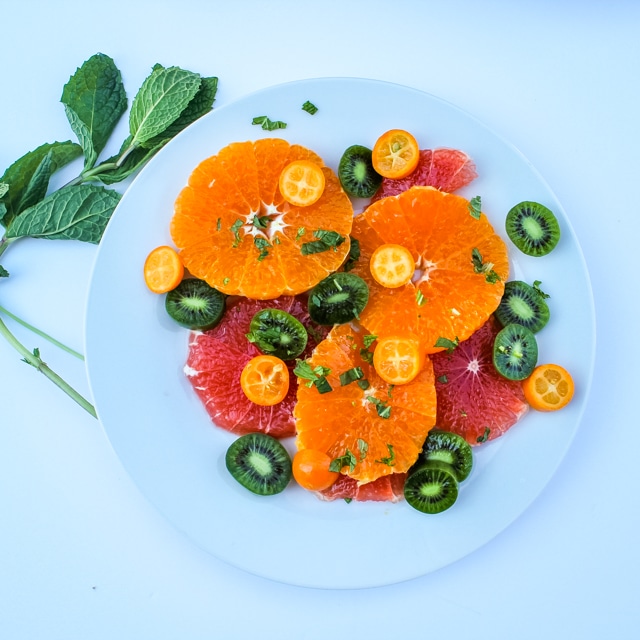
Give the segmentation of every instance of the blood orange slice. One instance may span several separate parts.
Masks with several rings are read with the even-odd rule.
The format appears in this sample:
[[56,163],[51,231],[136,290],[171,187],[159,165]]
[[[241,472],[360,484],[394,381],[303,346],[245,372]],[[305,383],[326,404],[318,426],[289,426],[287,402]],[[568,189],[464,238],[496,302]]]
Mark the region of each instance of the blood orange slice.
[[437,424],[439,428],[457,433],[473,445],[499,437],[517,422],[528,410],[520,382],[508,380],[497,372],[492,361],[493,341],[501,327],[493,315],[479,330],[449,353],[443,352],[431,355],[436,381],[437,407]]
[[451,193],[465,186],[475,179],[478,175],[473,160],[464,152],[459,150],[446,148],[438,148],[433,150],[427,149],[420,151],[420,158],[416,169],[407,177],[399,179],[393,179],[385,178],[372,200],[373,201],[389,196],[396,195],[416,185],[431,186],[443,191]]
[[331,487],[315,494],[322,500],[331,501],[338,499],[351,499],[357,501],[379,501],[398,502],[404,498],[404,484],[407,473],[397,473],[388,476],[384,476],[374,481],[359,485],[356,480],[346,475],[342,475]]
[[261,353],[246,337],[253,315],[265,307],[282,309],[300,320],[310,333],[306,349],[300,357],[307,357],[327,330],[312,323],[309,318],[304,301],[296,297],[283,297],[268,301],[241,299],[228,309],[222,320],[214,329],[204,332],[194,332],[190,334],[188,358],[185,367],[185,374],[215,425],[235,433],[263,432],[279,438],[295,435],[295,426],[292,413],[296,398],[297,380],[292,372],[295,362],[288,362],[290,384],[288,393],[280,403],[272,406],[261,406],[250,401],[242,390],[240,382],[242,371],[249,361]]

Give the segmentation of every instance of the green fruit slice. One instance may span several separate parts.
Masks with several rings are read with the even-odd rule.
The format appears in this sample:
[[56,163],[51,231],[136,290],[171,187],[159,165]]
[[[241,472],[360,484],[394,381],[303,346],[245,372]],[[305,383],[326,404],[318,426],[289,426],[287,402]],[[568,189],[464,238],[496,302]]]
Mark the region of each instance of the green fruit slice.
[[458,498],[458,482],[451,466],[440,462],[429,462],[407,476],[404,488],[404,495],[408,504],[419,511],[430,514],[440,513],[451,507]]
[[521,325],[513,323],[503,328],[496,336],[493,348],[493,362],[496,369],[502,376],[511,380],[523,380],[530,376],[537,363],[538,349],[536,338],[532,331]]
[[354,274],[343,272],[338,272],[330,275],[315,286],[309,294],[308,309],[310,317],[318,324],[325,325],[343,324],[359,317],[369,300],[369,289],[364,280]]
[[516,247],[524,253],[531,256],[538,257],[546,255],[555,248],[560,238],[560,229],[558,221],[554,213],[542,204],[530,201],[524,201],[514,206],[508,213],[505,225],[507,234]]
[[361,145],[352,145],[345,150],[340,160],[338,168],[338,176],[341,184],[345,192],[350,196],[362,198],[371,198],[379,188],[382,183],[382,176],[375,171],[372,164],[372,150]]
[[302,353],[306,347],[308,339],[307,331],[300,321],[290,314],[280,309],[272,308],[266,308],[256,313],[250,322],[250,331],[247,335],[248,340],[255,344],[263,353],[275,356],[284,360],[294,359]]
[[504,293],[500,303],[495,312],[495,316],[503,326],[513,323],[519,324],[529,329],[534,333],[539,332],[548,323],[550,316],[550,311],[542,293],[537,289],[522,281],[516,281],[506,282]]
[[194,330],[202,330],[211,329],[219,323],[226,310],[226,295],[208,285],[205,281],[194,278],[189,278],[184,280],[173,290],[167,293],[165,300],[165,308],[170,317],[179,324]]
[[435,429],[427,435],[422,451],[413,467],[416,470],[430,462],[440,462],[451,466],[458,482],[464,481],[469,475],[473,466],[473,456],[471,447],[463,437],[452,432]]

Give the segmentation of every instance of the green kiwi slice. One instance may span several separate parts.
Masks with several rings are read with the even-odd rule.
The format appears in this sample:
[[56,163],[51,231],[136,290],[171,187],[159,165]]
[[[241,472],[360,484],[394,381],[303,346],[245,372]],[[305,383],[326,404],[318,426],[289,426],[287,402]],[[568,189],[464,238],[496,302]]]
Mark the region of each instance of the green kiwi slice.
[[550,311],[543,294],[539,290],[523,281],[515,280],[506,283],[504,293],[500,303],[495,312],[495,316],[504,327],[511,323],[516,323],[526,327],[534,333],[539,332],[547,323],[550,317]]
[[354,274],[343,272],[337,272],[328,276],[316,285],[310,292],[308,302],[308,311],[311,318],[318,324],[325,325],[343,324],[357,318],[364,309],[369,299],[369,288],[364,280]]
[[225,461],[226,466],[232,477],[244,487],[255,494],[264,496],[277,494],[283,491],[292,477],[291,459],[285,447],[276,439],[271,436],[257,432],[244,435],[233,442],[226,452]]
[[506,232],[515,246],[527,255],[538,257],[546,255],[554,249],[560,238],[560,229],[558,221],[554,213],[545,206],[539,203],[530,201],[523,201],[511,208],[506,217]]
[[473,466],[473,456],[471,446],[463,437],[455,433],[437,429],[433,429],[426,438],[422,451],[413,467],[415,471],[426,463],[435,461],[447,464],[451,466],[458,482],[464,481],[469,475]]
[[212,328],[218,324],[223,316],[226,309],[226,295],[214,288],[204,281],[196,278],[189,278],[183,280],[178,286],[167,294],[165,300],[165,308],[170,317],[182,326],[196,330],[204,330]]
[[352,145],[345,150],[340,160],[338,167],[338,176],[341,184],[345,192],[351,196],[361,198],[370,198],[376,193],[382,182],[382,176],[375,171],[372,164],[372,150],[362,145]]
[[404,496],[408,504],[419,511],[429,514],[436,514],[444,511],[454,504],[458,496],[458,482],[452,467],[448,464],[436,461],[432,461],[425,464],[407,476],[404,487]]
[[537,363],[538,353],[538,348],[535,336],[531,330],[519,324],[511,323],[502,329],[496,336],[493,347],[493,362],[496,369],[501,375],[510,380],[523,380],[530,376]]
[[283,360],[290,360],[295,358],[303,352],[307,344],[308,336],[306,329],[300,321],[290,314],[280,309],[274,308],[266,308],[256,313],[251,320],[249,333],[247,335],[248,340],[253,343],[265,354],[275,356]]

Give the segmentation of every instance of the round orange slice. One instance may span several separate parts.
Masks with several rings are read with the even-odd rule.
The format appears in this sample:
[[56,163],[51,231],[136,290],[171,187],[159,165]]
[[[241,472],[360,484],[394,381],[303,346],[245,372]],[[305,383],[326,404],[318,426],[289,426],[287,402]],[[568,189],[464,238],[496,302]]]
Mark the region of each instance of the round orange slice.
[[373,278],[381,285],[388,288],[396,288],[405,285],[412,279],[415,269],[415,264],[411,252],[403,246],[395,244],[385,244],[378,247],[374,252],[370,260],[370,268]]
[[310,161],[304,160],[298,160],[292,162],[283,169],[279,179],[279,188],[284,200],[293,205],[303,207],[313,204],[320,198],[324,190],[325,184],[325,178],[321,168],[316,164]]
[[261,355],[253,358],[246,364],[241,373],[240,382],[242,390],[249,400],[261,406],[272,406],[279,403],[286,397],[289,387],[289,374],[287,366],[282,360],[274,356],[266,355]]
[[153,293],[166,293],[176,288],[181,281],[184,275],[184,267],[181,259],[177,252],[170,246],[163,245],[155,248],[149,253],[144,263],[143,272],[146,285]]
[[[351,236],[359,241],[360,257],[350,270],[367,281],[370,291],[369,303],[360,316],[360,322],[379,338],[402,334],[416,335],[422,342],[427,353],[435,353],[469,338],[496,309],[502,297],[509,270],[507,246],[495,231],[484,213],[478,215],[467,199],[457,195],[445,193],[431,187],[415,186],[400,194],[384,198],[369,206],[363,214],[355,217]],[[386,244],[398,244],[410,251],[415,265],[414,276],[405,285],[395,288],[383,287],[373,277],[369,266],[371,258],[379,247]]]
[[375,337],[346,324],[334,327],[325,340],[319,343],[308,362],[311,370],[321,371],[332,390],[327,391],[325,384],[322,393],[314,383],[300,378],[294,412],[297,433],[296,444],[298,450],[310,449],[327,454],[332,460],[332,467],[363,484],[384,476],[406,472],[416,460],[429,430],[435,425],[436,407],[435,382],[431,361],[426,357],[421,372],[410,382],[400,386],[391,385],[380,377],[370,360],[375,347]]
[[425,362],[425,353],[420,341],[415,338],[403,336],[389,336],[378,340],[373,356],[373,363],[376,371],[381,378],[387,382],[394,385],[410,383],[420,372]]
[[416,169],[420,158],[420,152],[418,144],[414,136],[405,130],[394,129],[386,132],[380,136],[374,145],[372,152],[372,163],[376,172],[386,178],[397,179],[406,177]]
[[[308,290],[340,266],[349,252],[353,213],[351,201],[341,188],[338,178],[313,151],[277,138],[268,138],[255,141],[232,143],[198,165],[191,174],[187,185],[178,195],[171,224],[171,235],[189,272],[226,294],[243,296],[254,299],[273,299],[281,295],[295,295]],[[279,187],[281,173],[292,161],[309,161],[321,169],[326,184],[319,199],[308,206],[293,206],[282,197]],[[328,237],[339,238],[340,242],[325,244],[322,239]]]

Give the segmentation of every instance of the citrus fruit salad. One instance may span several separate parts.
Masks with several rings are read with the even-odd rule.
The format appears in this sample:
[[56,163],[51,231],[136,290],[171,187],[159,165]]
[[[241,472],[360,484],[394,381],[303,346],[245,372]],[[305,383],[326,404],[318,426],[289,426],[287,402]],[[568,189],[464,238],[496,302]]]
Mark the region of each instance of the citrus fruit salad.
[[[174,245],[155,248],[145,262],[144,276],[150,291],[166,296],[166,313],[190,331],[184,373],[215,425],[238,436],[224,456],[227,470],[247,490],[265,496],[282,492],[293,482],[322,500],[401,501],[424,513],[438,513],[453,506],[473,467],[474,448],[501,436],[530,410],[551,411],[565,407],[574,393],[570,373],[557,364],[538,364],[537,334],[550,320],[549,306],[539,284],[510,279],[508,247],[483,211],[481,197],[466,198],[456,193],[479,175],[472,159],[460,149],[422,149],[412,132],[391,128],[372,141],[347,147],[334,170],[312,150],[276,137],[231,143],[197,165],[176,200],[170,231]],[[543,257],[558,244],[560,231],[555,215],[544,205],[524,200],[505,214],[507,234],[518,250],[532,256]],[[353,212],[356,197],[368,203],[360,213]]]

